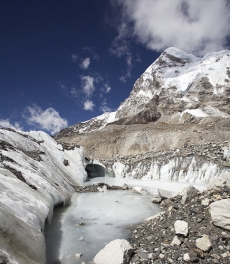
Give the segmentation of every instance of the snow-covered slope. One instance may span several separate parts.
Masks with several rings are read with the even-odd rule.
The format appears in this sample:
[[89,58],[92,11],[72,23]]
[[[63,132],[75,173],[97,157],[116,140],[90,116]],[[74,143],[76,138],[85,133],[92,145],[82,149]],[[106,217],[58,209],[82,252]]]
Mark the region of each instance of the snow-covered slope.
[[[218,52],[209,53],[202,58],[198,58],[181,50],[172,47],[165,50],[157,60],[152,64],[146,70],[136,82],[130,95],[119,108],[116,114],[116,118],[119,119],[139,112],[144,109],[144,105],[156,96],[164,96],[173,97],[177,101],[182,101],[189,108],[194,105],[194,102],[199,102],[199,92],[205,93],[209,92],[212,95],[223,95],[227,94],[229,97],[230,79],[230,51],[226,50]],[[197,85],[202,80],[204,85]]]
[[53,211],[53,206],[60,204],[68,204],[74,191],[74,187],[84,182],[87,176],[84,167],[84,161],[83,148],[81,147],[70,150],[63,149],[62,145],[57,144],[55,140],[43,132],[32,132],[24,133],[11,130],[0,129],[0,213],[1,217],[0,222],[0,257],[7,263],[35,263],[46,264],[46,255],[45,242],[43,232],[45,220],[51,222]]
[[107,124],[115,122],[117,120],[116,116],[116,112],[106,112],[101,115],[84,122],[80,122],[74,125],[62,130],[58,133],[57,137],[62,137],[62,135],[74,134],[77,133],[77,134],[86,133],[92,131],[103,129]]

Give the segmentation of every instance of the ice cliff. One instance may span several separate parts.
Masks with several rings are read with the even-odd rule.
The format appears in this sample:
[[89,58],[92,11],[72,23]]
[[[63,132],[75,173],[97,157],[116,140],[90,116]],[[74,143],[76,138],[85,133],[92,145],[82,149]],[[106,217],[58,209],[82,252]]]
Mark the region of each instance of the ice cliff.
[[45,221],[52,221],[53,207],[59,204],[65,205],[69,203],[71,197],[75,190],[75,186],[81,185],[87,176],[84,166],[84,156],[82,147],[75,147],[71,149],[65,149],[52,138],[43,132],[19,132],[7,129],[0,129],[0,235],[0,256],[4,263],[17,263],[21,264],[30,263],[42,264],[46,263],[46,253],[45,240],[43,234]]
[[229,170],[230,166],[230,145],[228,140],[224,142],[220,142],[214,143],[208,142],[202,145],[200,144],[193,144],[189,145],[185,144],[185,146],[181,148],[175,148],[167,151],[147,152],[146,153],[128,156],[118,156],[112,159],[102,160],[100,161],[106,165],[107,176],[112,176],[119,178],[150,180],[157,180],[173,182],[181,182],[202,184],[206,184],[219,175],[224,171]]

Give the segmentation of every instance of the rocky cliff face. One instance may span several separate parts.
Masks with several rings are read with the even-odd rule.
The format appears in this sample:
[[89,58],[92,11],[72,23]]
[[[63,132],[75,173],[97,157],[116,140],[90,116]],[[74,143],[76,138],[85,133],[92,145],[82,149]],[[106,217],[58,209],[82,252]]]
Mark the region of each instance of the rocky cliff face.
[[[216,171],[229,167],[217,162],[221,156],[224,160],[222,148],[228,147],[230,135],[230,50],[206,54],[203,58],[199,58],[175,48],[167,48],[153,64],[149,66],[135,83],[130,95],[120,106],[116,112],[104,114],[83,123],[79,123],[59,132],[56,138],[59,142],[73,145],[77,144],[82,145],[85,149],[86,156],[103,160],[106,165],[107,163],[114,176],[117,166],[122,170],[116,163],[120,162],[126,168],[120,175],[127,176],[161,178],[162,165],[171,164],[170,172],[164,172],[164,178],[172,180],[186,178],[188,174],[190,164],[196,162],[198,167],[194,166],[194,172],[206,167],[217,166]],[[213,150],[206,150],[205,144],[219,145],[220,149],[215,150],[213,159],[209,160],[206,154]],[[162,152],[172,153],[162,161]],[[193,179],[201,179],[197,171]],[[196,149],[200,149],[200,153],[194,150],[193,145]],[[135,168],[136,173],[130,173]],[[140,158],[143,153],[145,159]],[[124,157],[122,162],[119,157]]]

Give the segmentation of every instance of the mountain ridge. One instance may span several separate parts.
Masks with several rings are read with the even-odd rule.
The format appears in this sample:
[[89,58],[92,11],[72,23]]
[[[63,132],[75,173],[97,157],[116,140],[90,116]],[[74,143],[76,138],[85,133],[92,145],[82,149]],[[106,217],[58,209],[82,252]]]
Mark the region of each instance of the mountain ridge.
[[85,149],[87,156],[101,159],[112,158],[117,155],[126,156],[153,151],[167,150],[176,147],[181,147],[187,142],[198,144],[204,144],[207,140],[215,142],[228,140],[230,136],[229,126],[230,122],[230,51],[226,50],[218,52],[207,53],[203,58],[199,58],[178,49],[172,47],[165,50],[146,70],[136,81],[131,92],[129,97],[122,103],[116,112],[107,113],[84,122],[80,122],[59,132],[55,137],[60,143],[77,144],[82,145]]

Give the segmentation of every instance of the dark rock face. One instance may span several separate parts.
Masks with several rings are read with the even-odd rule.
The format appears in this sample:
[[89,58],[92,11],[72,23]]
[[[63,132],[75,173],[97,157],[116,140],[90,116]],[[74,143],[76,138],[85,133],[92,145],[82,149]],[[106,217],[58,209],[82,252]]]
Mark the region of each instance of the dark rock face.
[[129,189],[128,185],[127,188],[122,187],[118,186],[113,186],[103,183],[99,183],[97,184],[86,186],[77,186],[75,187],[75,191],[80,193],[95,192],[99,192],[98,186],[100,188],[102,188],[105,186],[105,188],[108,190],[127,190]]
[[67,166],[69,165],[69,161],[65,159],[64,159],[63,163],[66,167]]
[[139,113],[133,118],[128,122],[125,124],[145,124],[151,122],[157,121],[161,116],[160,112],[155,112],[150,110],[146,110],[144,111],[143,111]]

